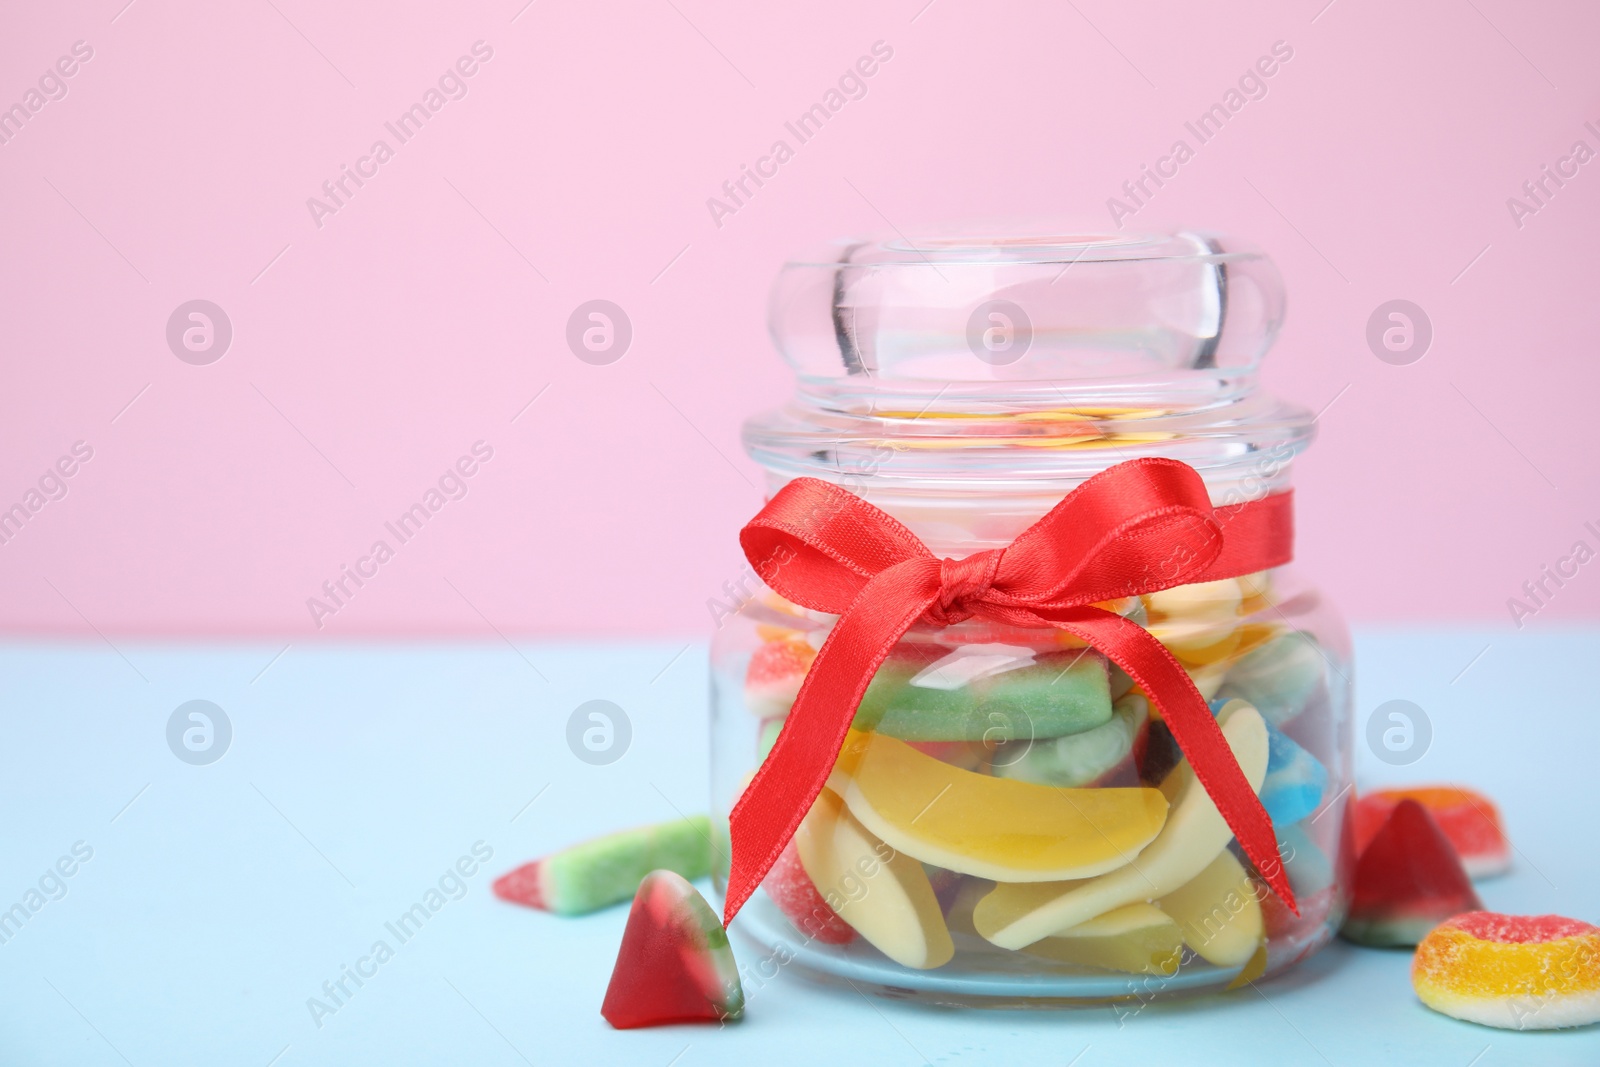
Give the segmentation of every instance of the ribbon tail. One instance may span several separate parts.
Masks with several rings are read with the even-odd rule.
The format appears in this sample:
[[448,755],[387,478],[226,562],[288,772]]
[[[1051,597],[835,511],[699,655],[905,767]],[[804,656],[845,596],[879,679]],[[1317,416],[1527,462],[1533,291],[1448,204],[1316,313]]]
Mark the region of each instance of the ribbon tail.
[[875,672],[904,633],[939,597],[940,563],[929,555],[907,560],[884,569],[870,580],[840,618],[819,652],[773,747],[731,811],[729,831],[732,850],[723,921],[726,926],[753,893],[795,833],[823,787],[841,749],[856,710]]
[[1169,651],[1142,626],[1104,609],[1087,607],[1038,614],[1047,622],[1086,641],[1121,666],[1157,706],[1199,781],[1259,872],[1277,896],[1298,916],[1299,912],[1279,851],[1272,822],[1234,757],[1213,715],[1190,677]]

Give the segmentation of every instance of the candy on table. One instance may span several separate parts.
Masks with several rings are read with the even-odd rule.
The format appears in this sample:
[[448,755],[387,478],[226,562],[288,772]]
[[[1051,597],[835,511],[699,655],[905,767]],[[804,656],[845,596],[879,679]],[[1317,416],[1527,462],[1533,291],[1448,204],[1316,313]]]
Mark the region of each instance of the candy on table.
[[827,903],[804,868],[795,841],[791,839],[763,881],[763,887],[767,895],[796,928],[809,939],[829,944],[845,944],[855,940],[856,932]]
[[1052,739],[1015,741],[997,747],[991,763],[994,776],[1046,785],[1066,787],[1110,785],[1103,779],[1125,763],[1131,763],[1135,745],[1148,723],[1148,703],[1142,695],[1130,694],[1113,704],[1113,718],[1104,724],[1082,732]]
[[738,972],[726,933],[714,912],[692,885],[672,871],[651,871],[638,887],[600,1014],[615,1028],[626,1029],[687,1022],[728,1020],[740,1016],[744,999]]
[[1180,887],[1157,900],[1157,906],[1176,923],[1185,944],[1204,960],[1220,967],[1239,967],[1250,961],[1261,944],[1263,936],[1263,917],[1259,899],[1249,875],[1230,850],[1224,848],[1200,873]]
[[581,915],[631,898],[647,874],[661,867],[689,879],[704,877],[710,873],[712,854],[710,821],[706,816],[696,816],[618,832],[575,845],[512,870],[493,882],[493,892],[504,900],[565,915]]
[[1377,832],[1395,806],[1401,799],[1412,799],[1426,807],[1454,848],[1470,878],[1481,879],[1503,873],[1510,868],[1510,849],[1497,807],[1487,796],[1459,786],[1420,786],[1379,790],[1359,797],[1355,811],[1356,848],[1359,854]]
[[954,947],[934,890],[920,862],[896,851],[869,832],[848,812],[833,791],[823,790],[794,837],[803,868],[827,905],[874,947],[899,964],[916,970],[940,967],[954,956]]
[[1064,962],[1132,973],[1170,976],[1176,972],[1180,963],[1184,939],[1175,920],[1154,905],[1140,902],[1115,909],[1070,929],[1035,942],[1024,950],[1029,954]]
[[1256,707],[1272,726],[1281,727],[1303,711],[1322,682],[1326,665],[1323,652],[1312,635],[1304,631],[1293,631],[1273,638],[1243,655],[1228,668],[1225,679],[1217,693],[1219,697],[1244,699]]
[[1357,860],[1349,912],[1340,930],[1341,937],[1371,947],[1415,946],[1432,927],[1452,916],[1483,907],[1451,846],[1427,810],[1414,800],[1401,800]]
[[906,644],[885,661],[866,690],[852,725],[859,730],[871,730],[907,741],[984,741],[1050,738],[1089,729],[1110,720],[1112,710],[1105,659],[1087,650],[1035,653],[1020,648],[992,655],[1009,659],[1010,669],[999,669],[978,650],[1013,646],[966,646],[947,656],[947,648],[926,649]]
[[753,653],[746,672],[744,687],[745,705],[751,713],[762,719],[782,718],[790,710],[804,678],[816,656],[816,651],[803,640],[782,639],[765,642]]
[[1430,931],[1418,946],[1411,972],[1414,989],[1426,1007],[1455,1018],[1497,1028],[1524,1030],[1565,1028],[1600,1023],[1600,927],[1555,915],[1516,916],[1476,911],[1458,915]]
[[[1063,884],[1003,882],[978,903],[974,916],[975,926],[986,939],[1003,948],[1018,949],[1120,906],[1172,893],[1203,871],[1232,840],[1232,832],[1186,761],[1162,783],[1162,791],[1173,805],[1164,827],[1132,864],[1084,881]],[[1265,775],[1268,749],[1266,726],[1256,710],[1240,700],[1223,708],[1219,718],[1223,735],[1251,788],[1258,789]]]
[[1126,865],[1161,829],[1167,813],[1167,800],[1157,788],[1062,789],[971,772],[925,756],[896,738],[851,730],[828,782],[863,825],[894,849],[934,866],[979,877],[1013,882],[1044,881],[1086,877]]
[[1260,790],[1261,803],[1276,826],[1286,826],[1296,823],[1313,813],[1320,803],[1328,784],[1328,771],[1313,755],[1285,734],[1268,724],[1269,758],[1267,773]]

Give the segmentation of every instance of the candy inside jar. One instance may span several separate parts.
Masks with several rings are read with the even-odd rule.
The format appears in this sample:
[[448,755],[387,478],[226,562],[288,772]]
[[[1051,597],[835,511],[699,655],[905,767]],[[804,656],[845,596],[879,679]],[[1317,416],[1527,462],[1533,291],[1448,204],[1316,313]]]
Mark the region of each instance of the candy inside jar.
[[[1063,629],[973,617],[946,625],[920,618],[893,644],[864,689],[822,790],[733,927],[810,973],[948,1003],[1090,1002],[1230,986],[1283,969],[1323,945],[1342,918],[1349,863],[1349,656],[1342,627],[1327,605],[1286,566],[1178,585],[1146,577],[1150,591],[1096,604],[1146,630],[1170,654],[1208,705],[1230,757],[1270,818],[1281,871],[1263,872],[1242,847],[1153,695],[1092,643]],[[778,487],[796,476],[825,478],[873,501],[947,559],[1004,547],[1063,496],[1105,467],[1142,455],[1179,457],[1199,472],[1216,507],[1286,491],[1289,461],[1309,437],[1309,417],[1256,395],[1253,372],[1282,308],[1265,258],[1180,235],[1136,242],[1083,238],[1076,243],[924,242],[917,251],[976,307],[1008,292],[1030,327],[1028,351],[1011,362],[975,358],[964,333],[938,344],[952,297],[897,244],[856,245],[835,263],[793,263],[774,291],[774,330],[802,379],[796,402],[747,426],[746,441]],[[805,608],[766,588],[721,623],[713,648],[713,808],[725,817],[772,750],[839,616]],[[831,277],[827,299],[844,371],[822,360],[805,324],[817,274]],[[1293,887],[1298,917],[1271,891],[1269,873]],[[1040,288],[1055,273],[1062,289]]]

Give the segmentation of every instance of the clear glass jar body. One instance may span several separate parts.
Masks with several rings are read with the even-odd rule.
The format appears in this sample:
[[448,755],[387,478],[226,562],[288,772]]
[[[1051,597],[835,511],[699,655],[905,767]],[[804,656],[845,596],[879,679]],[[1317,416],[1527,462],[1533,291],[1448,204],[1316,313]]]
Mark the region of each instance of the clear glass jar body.
[[[821,978],[945,1004],[1145,1003],[1158,995],[1223,988],[1285,969],[1327,942],[1344,917],[1350,868],[1351,670],[1348,636],[1332,607],[1287,566],[1267,572],[1165,590],[1102,605],[1143,624],[1183,664],[1223,725],[1247,708],[1265,722],[1270,756],[1260,789],[1301,914],[1279,903],[1239,848],[1171,839],[1160,881],[1138,886],[1139,858],[1187,806],[1209,804],[1156,708],[1119,668],[1069,634],[972,619],[949,628],[918,624],[902,638],[870,684],[832,777],[791,844],[733,925],[764,954]],[[1075,486],[1105,467],[1142,455],[1175,456],[1197,468],[1217,506],[1288,490],[1291,459],[1309,439],[1310,417],[1256,395],[1252,366],[1224,366],[1179,352],[1157,374],[1060,380],[1077,357],[1070,345],[1049,351],[1048,389],[1010,361],[989,363],[1005,374],[997,389],[982,368],[958,382],[905,374],[823,376],[802,367],[798,401],[747,426],[746,445],[769,470],[769,491],[802,474],[840,482],[907,525],[941,558],[1004,546]],[[712,811],[724,820],[781,730],[801,682],[836,619],[792,605],[750,576],[747,599],[721,616],[712,647]],[[1014,902],[1089,886],[1096,902],[1070,926],[1021,943],[999,932]],[[1205,273],[1164,247],[1160,269],[1202,278],[1197,306],[1206,306]],[[1121,284],[1116,262],[1091,286],[1096,301]],[[839,302],[844,286],[806,284]],[[1184,348],[1165,335],[1154,360]],[[1052,254],[1077,264],[1085,254],[1075,246]],[[878,337],[876,351],[896,351],[894,338]],[[726,865],[713,873],[717,891],[725,891]],[[1074,346],[1093,333],[1075,324]],[[798,317],[786,303],[773,319]]]

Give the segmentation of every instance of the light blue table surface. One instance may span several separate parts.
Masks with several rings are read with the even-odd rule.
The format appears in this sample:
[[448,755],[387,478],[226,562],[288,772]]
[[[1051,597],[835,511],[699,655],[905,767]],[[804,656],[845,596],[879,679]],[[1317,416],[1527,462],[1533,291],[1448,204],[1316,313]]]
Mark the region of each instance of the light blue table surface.
[[[1600,1064],[1600,1030],[1516,1034],[1461,1024],[1426,1011],[1409,991],[1409,955],[1333,945],[1287,976],[1226,996],[1158,1001],[1122,1021],[1108,1008],[1039,1012],[932,1009],[814,985],[787,970],[749,995],[747,1019],[731,1027],[612,1032],[598,1015],[626,909],[566,920],[500,903],[490,893],[491,878],[525,860],[587,836],[707,806],[705,655],[702,645],[469,644],[305,646],[118,644],[10,644],[0,648],[0,910],[45,883],[38,910],[0,945],[0,1065],[436,1064],[921,1064],[1448,1064]],[[1600,663],[1600,632],[1503,629],[1358,633],[1358,726],[1385,699],[1412,699],[1431,717],[1433,742],[1416,764],[1386,766],[1356,740],[1361,785],[1458,779],[1499,799],[1517,848],[1515,872],[1478,888],[1491,909],[1558,913],[1600,922],[1600,834],[1596,828],[1600,708],[1588,673]],[[632,717],[629,751],[607,767],[580,763],[564,741],[568,714],[587,699],[613,700]],[[226,756],[206,767],[181,763],[165,741],[168,716],[191,698],[222,706],[234,729]],[[386,929],[476,845],[493,856],[403,945]],[[307,1003],[382,938],[396,950],[334,1013],[316,1021]],[[46,876],[75,848],[93,853],[64,879]]]

